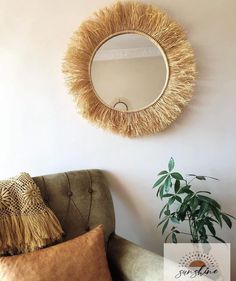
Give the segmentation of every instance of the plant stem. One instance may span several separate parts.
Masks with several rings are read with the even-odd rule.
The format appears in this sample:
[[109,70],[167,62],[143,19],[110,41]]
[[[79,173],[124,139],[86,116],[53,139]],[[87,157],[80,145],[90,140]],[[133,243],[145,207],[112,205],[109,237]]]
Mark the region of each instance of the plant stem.
[[183,232],[179,232],[179,234],[182,234],[192,236],[190,233]]
[[190,185],[189,184],[196,179],[196,177],[194,177],[186,184]]
[[193,222],[194,239],[194,243],[198,243],[199,242],[197,229],[196,224],[195,217],[194,216],[192,220]]
[[191,218],[189,213],[187,214],[188,218],[188,219],[190,231],[192,238],[192,243],[194,241],[194,237],[191,224]]

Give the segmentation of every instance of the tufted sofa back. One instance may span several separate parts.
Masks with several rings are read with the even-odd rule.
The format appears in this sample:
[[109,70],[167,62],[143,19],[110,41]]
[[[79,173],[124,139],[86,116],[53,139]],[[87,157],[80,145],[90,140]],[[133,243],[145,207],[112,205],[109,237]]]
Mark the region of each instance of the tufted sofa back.
[[100,224],[104,224],[105,238],[106,242],[108,241],[110,234],[114,232],[115,228],[115,220],[113,203],[104,174],[98,170],[84,170],[80,171],[74,171],[36,177],[33,178],[35,182],[39,187],[43,197],[48,206],[53,210],[61,223],[65,234],[65,240],[68,240],[82,234]]

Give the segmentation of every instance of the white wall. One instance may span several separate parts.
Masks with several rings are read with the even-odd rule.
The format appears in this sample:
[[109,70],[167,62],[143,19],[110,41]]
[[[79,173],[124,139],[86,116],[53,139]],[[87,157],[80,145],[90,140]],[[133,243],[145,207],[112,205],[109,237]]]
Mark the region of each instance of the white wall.
[[[163,239],[155,227],[161,204],[156,198],[151,187],[159,170],[163,168],[171,155],[175,158],[181,171],[211,175],[222,179],[219,183],[209,182],[206,187],[214,193],[214,197],[223,205],[226,211],[236,214],[235,168],[236,164],[235,142],[236,134],[235,117],[236,107],[235,84],[236,46],[235,28],[236,24],[236,0],[177,0],[154,0],[145,2],[159,5],[164,8],[185,27],[196,53],[199,75],[195,97],[175,124],[164,132],[153,136],[135,139],[127,139],[110,134],[89,124],[76,113],[72,101],[67,92],[61,72],[61,62],[70,36],[80,22],[98,8],[113,2],[112,0],[74,0],[68,1],[24,0],[0,0],[0,105],[0,126],[1,130],[0,149],[0,178],[11,176],[21,171],[27,171],[34,175],[86,168],[100,168],[108,172],[114,197],[117,217],[117,232],[153,250],[161,252]],[[228,241],[232,242],[234,261],[236,257],[236,246],[235,225],[232,231],[224,230],[222,236]]]

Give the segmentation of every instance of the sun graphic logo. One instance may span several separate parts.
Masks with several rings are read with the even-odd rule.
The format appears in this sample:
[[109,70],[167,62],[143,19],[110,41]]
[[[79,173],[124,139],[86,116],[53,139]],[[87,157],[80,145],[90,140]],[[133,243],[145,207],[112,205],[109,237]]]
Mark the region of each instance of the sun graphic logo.
[[184,277],[187,277],[193,279],[201,280],[201,277],[206,277],[212,280],[219,280],[218,277],[219,277],[218,264],[215,258],[211,255],[204,252],[198,251],[194,251],[186,254],[181,258],[179,264],[179,268],[180,268],[178,273],[175,277],[177,278],[175,279],[180,279]]
[[214,268],[218,267],[218,265],[216,259],[211,255],[205,253],[203,252],[198,251],[194,252],[190,252],[180,259],[179,266],[188,268],[197,267],[203,267]]

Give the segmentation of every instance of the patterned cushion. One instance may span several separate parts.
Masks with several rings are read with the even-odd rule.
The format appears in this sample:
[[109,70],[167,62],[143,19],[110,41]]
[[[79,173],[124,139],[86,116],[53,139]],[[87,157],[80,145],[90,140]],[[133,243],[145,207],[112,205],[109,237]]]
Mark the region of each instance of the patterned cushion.
[[9,179],[0,181],[0,254],[29,252],[53,243],[61,238],[63,232],[60,223],[54,213],[45,204],[41,195],[39,187],[35,183],[28,173],[22,173],[19,175]]

